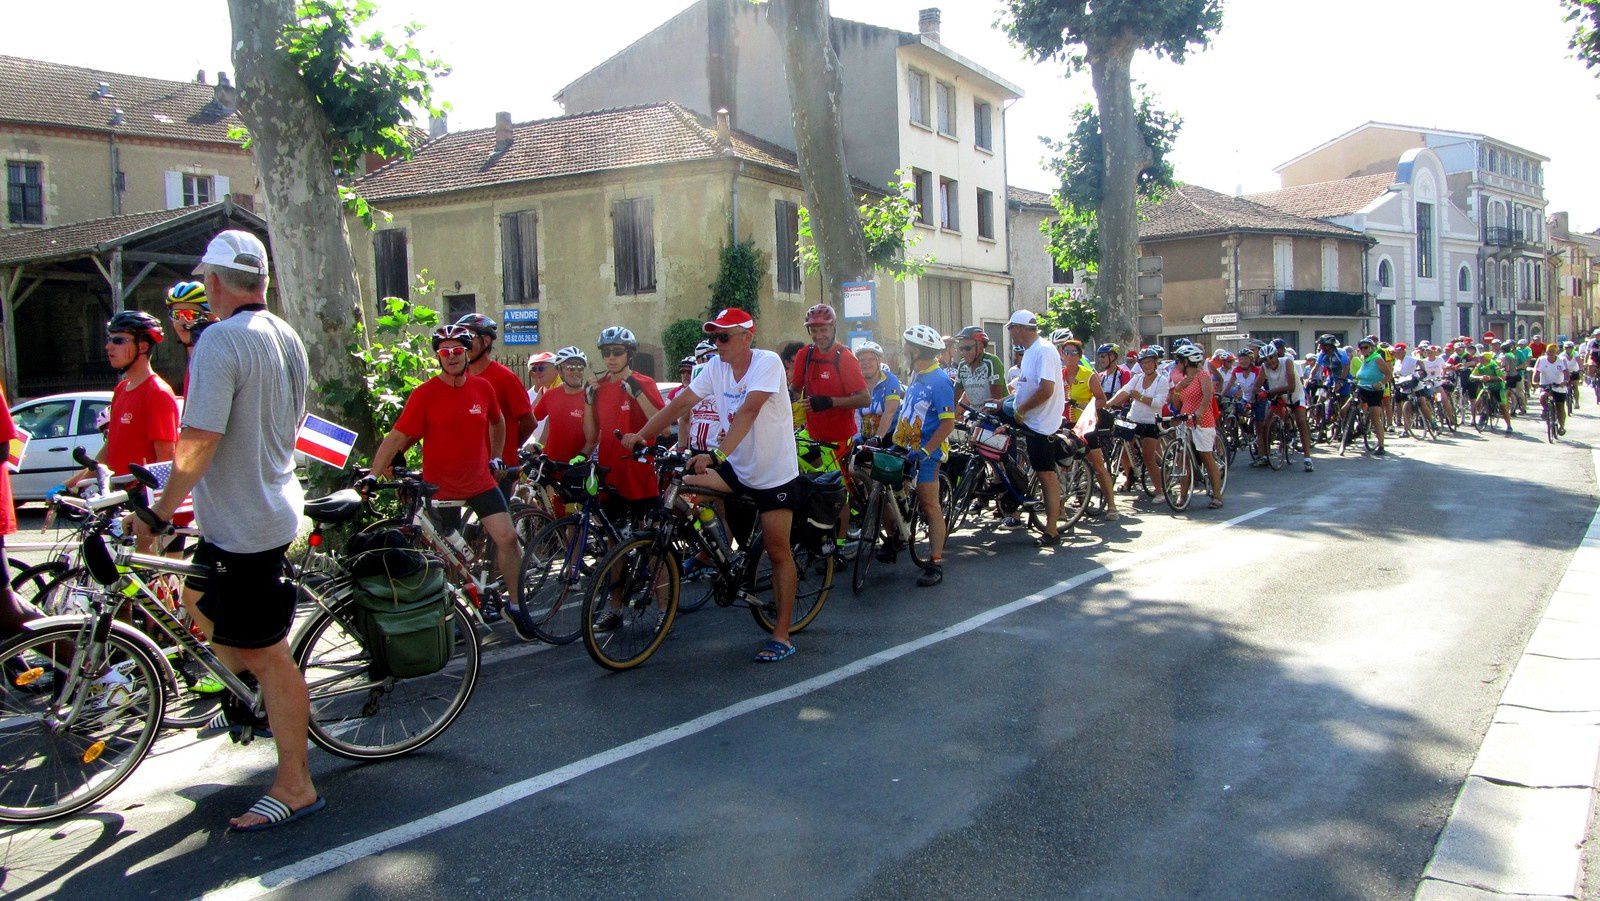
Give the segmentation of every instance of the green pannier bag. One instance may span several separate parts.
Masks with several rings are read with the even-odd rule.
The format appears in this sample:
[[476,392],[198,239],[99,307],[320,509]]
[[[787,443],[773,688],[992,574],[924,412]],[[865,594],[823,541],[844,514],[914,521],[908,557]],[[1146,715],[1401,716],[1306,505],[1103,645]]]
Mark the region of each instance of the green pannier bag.
[[370,673],[373,678],[416,678],[440,671],[449,662],[454,643],[452,608],[443,570],[437,566],[428,565],[407,576],[371,575],[356,579],[353,586],[354,624],[371,657]]

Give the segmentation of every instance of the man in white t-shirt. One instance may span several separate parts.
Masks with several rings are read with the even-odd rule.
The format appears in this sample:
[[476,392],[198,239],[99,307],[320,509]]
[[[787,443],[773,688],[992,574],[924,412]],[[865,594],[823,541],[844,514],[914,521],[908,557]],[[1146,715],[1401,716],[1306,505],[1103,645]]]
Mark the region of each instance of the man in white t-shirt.
[[1558,418],[1558,430],[1560,434],[1565,434],[1566,416],[1566,396],[1570,382],[1569,375],[1570,370],[1568,361],[1560,355],[1560,346],[1553,342],[1545,347],[1545,354],[1539,357],[1534,366],[1534,386],[1546,389],[1546,393],[1540,397],[1543,404],[1554,403]]
[[689,386],[646,422],[639,432],[622,436],[622,446],[630,452],[652,439],[703,399],[715,400],[720,420],[728,425],[717,447],[694,457],[683,483],[745,497],[754,505],[760,517],[764,546],[772,565],[772,582],[779,615],[771,638],[756,652],[756,662],[779,662],[795,652],[789,634],[798,576],[791,548],[791,531],[794,509],[800,493],[799,464],[784,368],[777,353],[753,348],[754,321],[746,311],[726,308],[702,327],[716,346],[716,357],[698,369]]
[[1013,345],[1023,346],[1024,352],[1014,387],[1015,408],[1010,413],[1022,429],[1030,464],[1039,476],[1046,504],[1047,518],[1044,532],[1036,542],[1042,547],[1059,544],[1058,524],[1061,508],[1060,489],[1051,437],[1061,428],[1065,407],[1060,356],[1052,345],[1039,339],[1037,318],[1031,310],[1018,310],[1011,316],[1007,326],[1008,337]]

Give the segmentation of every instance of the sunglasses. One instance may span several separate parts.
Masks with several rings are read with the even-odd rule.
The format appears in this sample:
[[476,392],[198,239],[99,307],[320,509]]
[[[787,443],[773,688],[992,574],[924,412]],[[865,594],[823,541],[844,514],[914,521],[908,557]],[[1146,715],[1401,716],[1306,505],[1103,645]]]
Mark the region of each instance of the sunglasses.
[[612,348],[603,350],[601,352],[602,357],[608,358],[615,357],[623,357],[627,356],[628,352],[625,348]]
[[187,309],[179,310],[176,309],[169,311],[170,318],[176,323],[187,326],[191,326],[202,318],[202,313],[197,310],[191,310]]
[[573,373],[583,373],[585,370],[585,364],[580,362],[573,362],[560,367],[562,371]]
[[958,349],[963,352],[974,350],[976,348],[976,344],[967,343],[969,344],[962,344],[958,345]]
[[530,366],[530,371],[537,373],[542,373],[548,371],[551,367],[547,364],[537,364]]
[[466,348],[459,346],[443,347],[436,350],[436,355],[442,358],[452,358],[461,356],[467,353]]
[[106,341],[106,345],[117,346],[123,346],[133,343],[133,339],[129,337],[121,335],[114,335],[108,337]]
[[726,344],[730,342],[733,336],[730,332],[719,332],[708,335],[709,339],[718,344]]

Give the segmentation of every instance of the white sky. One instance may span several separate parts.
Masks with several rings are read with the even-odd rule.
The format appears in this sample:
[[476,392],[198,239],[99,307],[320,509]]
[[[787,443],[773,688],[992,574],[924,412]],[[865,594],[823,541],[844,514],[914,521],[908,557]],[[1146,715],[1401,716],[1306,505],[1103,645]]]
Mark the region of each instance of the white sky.
[[[1550,157],[1545,179],[1551,211],[1570,210],[1574,228],[1600,228],[1600,181],[1593,172],[1600,138],[1600,81],[1570,57],[1559,0],[1225,0],[1225,24],[1215,43],[1180,67],[1145,57],[1135,63],[1135,76],[1149,84],[1164,107],[1186,120],[1174,157],[1180,180],[1225,192],[1266,190],[1279,186],[1273,167],[1369,119],[1485,133]],[[439,91],[452,105],[451,128],[487,127],[497,110],[509,110],[516,122],[560,113],[551,97],[557,89],[686,6],[689,0],[546,0],[518,5],[483,0],[379,0],[386,20],[416,19],[428,26],[419,40],[455,67]],[[156,3],[75,0],[58,4],[15,4],[0,35],[0,53],[175,79],[191,79],[197,70],[233,69],[228,56],[229,25],[225,0],[160,0]],[[1023,87],[1026,95],[1008,112],[1009,166],[1013,184],[1048,190],[1037,135],[1064,135],[1070,109],[1090,96],[1087,75],[1065,79],[1059,66],[1028,64],[994,26],[999,0],[943,0],[943,43]],[[831,0],[834,15],[915,32],[918,9],[941,0]]]

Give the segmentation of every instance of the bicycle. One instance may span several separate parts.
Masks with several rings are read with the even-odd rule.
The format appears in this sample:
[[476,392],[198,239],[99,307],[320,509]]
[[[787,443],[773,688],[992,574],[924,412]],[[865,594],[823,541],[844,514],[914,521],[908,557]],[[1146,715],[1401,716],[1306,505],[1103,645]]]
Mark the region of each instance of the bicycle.
[[[1293,413],[1286,398],[1279,396],[1268,405],[1267,422],[1266,452],[1264,458],[1271,470],[1280,471],[1286,467],[1291,457],[1291,446],[1297,442],[1298,435],[1293,418]],[[1252,458],[1261,459],[1254,443],[1252,441]]]
[[[711,500],[718,499],[728,503],[748,503],[734,496],[681,482],[690,458],[685,454],[646,447],[639,457],[652,458],[667,484],[661,503],[650,513],[646,526],[611,549],[597,567],[583,605],[583,637],[586,650],[596,663],[611,671],[632,669],[647,661],[665,640],[676,620],[681,590],[683,549],[688,547],[706,556],[712,569],[713,600],[720,607],[745,606],[760,627],[770,633],[777,627],[777,606],[772,591],[771,567],[758,520],[738,552],[718,539],[724,534]],[[827,490],[837,502],[829,510],[797,512],[791,537],[797,580],[790,632],[800,632],[814,621],[831,593],[838,555],[833,549],[839,506],[845,502],[841,476],[836,472],[822,476],[804,492]],[[597,622],[602,612],[617,614],[613,628],[602,628]]]
[[1368,453],[1375,448],[1375,436],[1370,424],[1369,414],[1366,405],[1357,397],[1352,395],[1346,402],[1340,416],[1339,435],[1339,455],[1343,456],[1346,450],[1355,438],[1359,435]]
[[541,468],[541,479],[547,479],[564,504],[578,503],[578,509],[544,526],[535,538],[525,546],[519,578],[523,606],[539,639],[560,646],[574,642],[583,634],[583,600],[601,560],[624,539],[623,531],[605,514],[600,491],[608,469],[591,460],[571,465],[551,464]]
[[[920,568],[932,558],[928,552],[930,538],[929,525],[915,490],[915,473],[906,467],[907,450],[893,446],[885,448],[861,447],[855,459],[858,468],[866,471],[869,487],[861,521],[861,544],[853,562],[852,575],[852,593],[860,595],[879,546],[897,549],[902,544],[906,546],[914,563]],[[941,498],[949,493],[948,482],[941,471]],[[897,522],[892,525],[886,514],[892,506]]]
[[958,530],[982,501],[993,500],[1000,509],[1010,508],[1026,514],[1029,530],[1042,530],[1044,504],[1040,497],[1039,481],[1021,450],[1011,427],[995,415],[999,405],[991,402],[980,412],[962,403],[968,417],[955,428],[967,434],[974,455],[953,490],[949,531]]
[[1541,391],[1541,414],[1546,430],[1547,442],[1554,444],[1558,441],[1564,431],[1556,404],[1566,403],[1566,399],[1560,394],[1547,387]]
[[1478,433],[1482,433],[1493,422],[1497,419],[1502,419],[1502,402],[1500,398],[1500,392],[1495,390],[1494,384],[1483,384],[1478,393],[1480,404],[1474,403],[1473,426]]
[[[144,572],[196,576],[210,574],[205,566],[108,547],[104,536],[124,507],[149,521],[153,519],[142,493],[156,481],[138,466],[133,469],[142,487],[108,493],[82,506],[92,523],[81,545],[82,559],[95,585],[69,589],[83,612],[35,620],[0,647],[0,659],[19,661],[20,673],[0,683],[0,737],[10,756],[0,774],[0,822],[31,823],[62,817],[91,805],[121,785],[146,757],[164,721],[173,675],[166,656],[149,637],[117,617],[130,601],[245,709],[258,717],[265,715],[258,691],[221,664],[210,648],[155,599]],[[412,752],[436,739],[461,713],[477,682],[480,650],[470,614],[458,596],[451,603],[451,659],[438,672],[410,680],[379,673],[353,622],[354,602],[348,582],[316,591],[300,582],[291,588],[317,611],[290,643],[293,659],[305,674],[311,697],[310,739],[322,749],[352,760],[384,760]]]
[[[1162,461],[1163,493],[1170,508],[1175,512],[1183,512],[1187,507],[1195,487],[1209,487],[1209,472],[1199,461],[1192,437],[1192,431],[1196,417],[1192,414],[1180,418],[1175,426],[1172,440],[1164,443]],[[1228,468],[1224,458],[1213,451],[1212,455],[1218,467],[1220,484],[1211,494],[1215,497],[1225,492],[1228,474]]]

